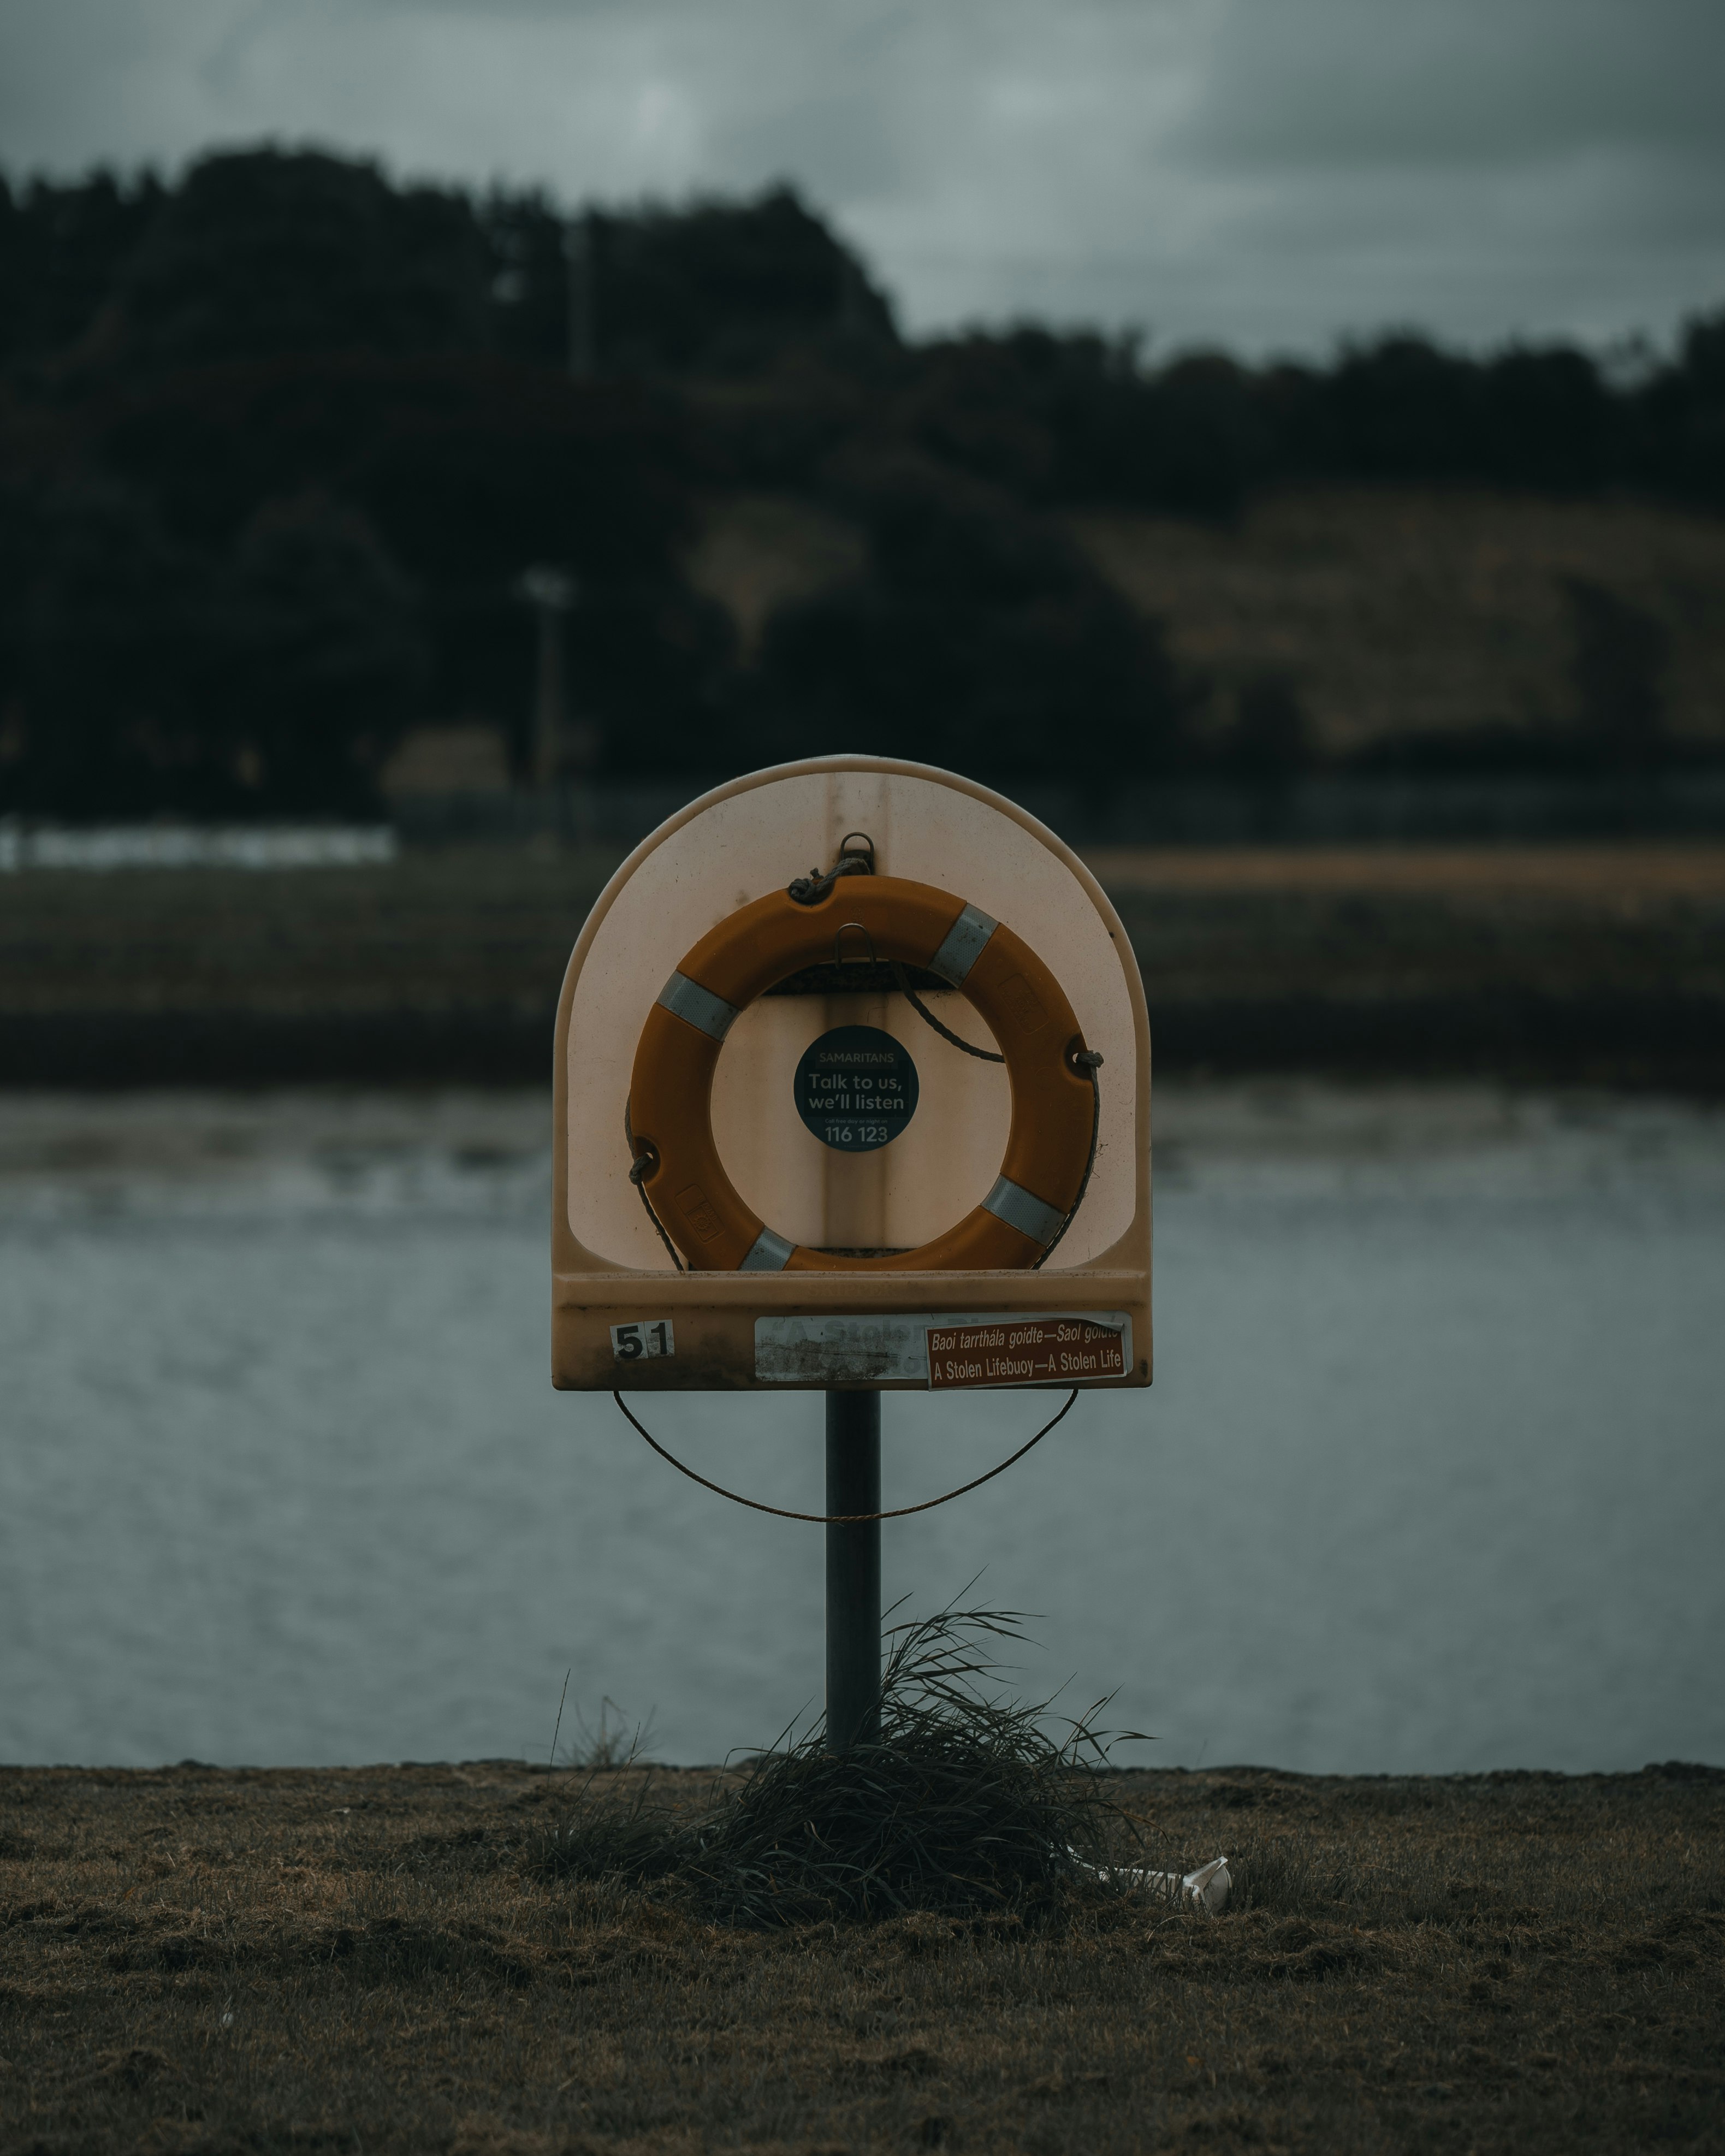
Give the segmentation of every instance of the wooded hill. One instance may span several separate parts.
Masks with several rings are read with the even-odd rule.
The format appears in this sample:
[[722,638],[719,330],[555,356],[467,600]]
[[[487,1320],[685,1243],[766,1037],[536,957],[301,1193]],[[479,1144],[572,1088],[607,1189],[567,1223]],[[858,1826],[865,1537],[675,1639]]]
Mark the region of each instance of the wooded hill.
[[[411,724],[478,718],[510,729],[521,757],[535,641],[519,580],[536,563],[574,577],[568,671],[603,773],[722,774],[826,742],[916,755],[1010,783],[1066,766],[1076,740],[1110,774],[1284,775],[1316,762],[1635,773],[1719,752],[1710,651],[1725,641],[1725,311],[1692,322],[1672,356],[1626,374],[1563,345],[1469,357],[1404,335],[1345,350],[1331,364],[1246,366],[1214,352],[1151,362],[1132,341],[1034,327],[908,342],[864,264],[793,193],[567,217],[545,194],[397,187],[370,164],[267,149],[212,156],[171,187],[150,177],[0,187],[0,814],[365,812],[391,742]],[[1370,724],[1334,721],[1307,649],[1273,632],[1241,642],[1186,618],[1181,578],[1213,618],[1235,555],[1290,500],[1399,501],[1434,501],[1563,505],[1685,534],[1664,569],[1618,577],[1610,547],[1547,546],[1534,578],[1548,621],[1542,688],[1527,697],[1461,688],[1443,710],[1380,683]],[[773,561],[751,571],[748,532],[766,530]],[[1300,539],[1276,588],[1318,559]]]

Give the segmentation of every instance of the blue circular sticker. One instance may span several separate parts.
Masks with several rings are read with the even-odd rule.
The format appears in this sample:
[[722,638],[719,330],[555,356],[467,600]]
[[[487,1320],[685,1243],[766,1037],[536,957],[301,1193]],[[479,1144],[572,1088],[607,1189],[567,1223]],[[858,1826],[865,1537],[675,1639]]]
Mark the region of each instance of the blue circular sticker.
[[796,1106],[806,1127],[824,1143],[837,1149],[858,1152],[885,1146],[906,1128],[918,1104],[918,1078],[911,1056],[901,1043],[885,1031],[867,1025],[834,1028],[816,1040],[800,1057],[794,1078]]

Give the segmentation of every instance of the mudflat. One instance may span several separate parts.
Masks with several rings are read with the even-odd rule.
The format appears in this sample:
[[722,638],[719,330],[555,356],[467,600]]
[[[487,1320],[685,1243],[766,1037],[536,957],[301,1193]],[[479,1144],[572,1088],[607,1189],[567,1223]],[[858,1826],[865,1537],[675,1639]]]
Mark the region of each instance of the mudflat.
[[[640,1768],[588,1776],[493,1763],[318,1771],[11,1769],[0,1773],[0,2147],[13,2150],[542,2152],[924,2148],[1063,2152],[1198,2147],[1338,2150],[1717,2148],[1725,2143],[1725,1769],[1671,1764],[1625,1776],[1329,1779],[1247,1768],[1122,1774],[1111,1786],[1157,1865],[1230,1856],[1236,1891],[1219,1917],[1182,1913],[1132,1895],[1080,1894],[1052,1907],[753,1930],[711,1926],[677,1890],[550,1876],[542,1852],[577,1801],[632,1802]],[[653,1799],[691,1807],[711,1797],[714,1772],[659,1771]]]
[[[1096,853],[1093,865],[1118,908],[1147,982],[1158,1070],[1399,1074],[1660,1086],[1717,1093],[1725,1079],[1725,844],[1629,842],[1615,844],[1122,850]],[[618,858],[598,849],[538,851],[526,846],[409,852],[394,866],[291,871],[36,872],[10,879],[0,917],[0,1085],[75,1086],[254,1085],[331,1081],[388,1085],[539,1082],[546,1075],[557,998],[571,947]]]

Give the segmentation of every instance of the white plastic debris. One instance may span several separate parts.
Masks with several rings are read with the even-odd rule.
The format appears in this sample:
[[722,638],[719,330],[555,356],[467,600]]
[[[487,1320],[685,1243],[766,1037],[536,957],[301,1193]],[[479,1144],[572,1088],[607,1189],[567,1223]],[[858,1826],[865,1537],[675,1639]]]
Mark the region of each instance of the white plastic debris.
[[[1231,1876],[1225,1856],[1221,1856],[1179,1878],[1180,1899],[1201,1907],[1210,1914],[1219,1913],[1226,1905],[1231,1892]],[[1158,1875],[1172,1885],[1174,1875]]]
[[1187,1874],[1130,1867],[1101,1867],[1078,1861],[1099,1879],[1143,1891],[1171,1905],[1190,1906],[1214,1915],[1220,1912],[1229,1900],[1232,1883],[1226,1856],[1220,1856]]

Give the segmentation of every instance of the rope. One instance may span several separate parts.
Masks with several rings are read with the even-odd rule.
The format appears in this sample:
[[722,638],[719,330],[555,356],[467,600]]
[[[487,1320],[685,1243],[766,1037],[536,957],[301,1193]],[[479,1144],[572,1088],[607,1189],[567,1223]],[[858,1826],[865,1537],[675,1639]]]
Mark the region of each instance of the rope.
[[1086,1165],[1078,1193],[1052,1241],[1046,1246],[1031,1270],[1040,1270],[1062,1240],[1083,1203],[1096,1162],[1100,1132],[1100,1086],[1098,1071],[1103,1059],[1098,1051],[1078,1050],[1070,1059],[1076,1065],[1087,1069],[1093,1091],[1093,1116],[1091,1143]]
[[629,1104],[626,1098],[624,1118],[625,1137],[633,1161],[628,1177],[637,1189],[648,1215],[679,1273],[685,1270],[684,1261],[660,1221],[644,1187],[644,1178],[660,1158],[649,1142],[644,1142],[644,1151],[635,1158]]
[[941,1496],[918,1504],[878,1512],[850,1515],[812,1514],[775,1507],[740,1495],[706,1479],[675,1457],[651,1435],[625,1404],[620,1391],[614,1391],[614,1398],[623,1414],[652,1450],[684,1476],[714,1493],[747,1507],[780,1517],[824,1525],[863,1523],[908,1516],[937,1507],[982,1486],[1018,1462],[1062,1420],[1078,1398],[1079,1388],[1074,1387],[1061,1408],[1024,1446],[983,1475]]
[[949,1043],[974,1058],[1003,1065],[1006,1060],[1003,1055],[978,1047],[968,1042],[950,1029],[928,1009],[911,986],[906,969],[901,962],[892,961],[891,966],[899,990],[929,1026]]
[[829,869],[813,869],[805,875],[797,875],[784,888],[798,906],[818,906],[842,875],[873,875],[876,869],[872,846],[866,861],[860,854],[841,854]]

